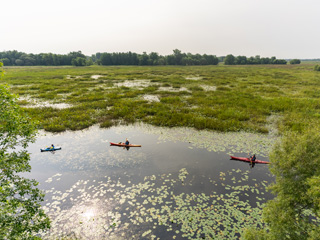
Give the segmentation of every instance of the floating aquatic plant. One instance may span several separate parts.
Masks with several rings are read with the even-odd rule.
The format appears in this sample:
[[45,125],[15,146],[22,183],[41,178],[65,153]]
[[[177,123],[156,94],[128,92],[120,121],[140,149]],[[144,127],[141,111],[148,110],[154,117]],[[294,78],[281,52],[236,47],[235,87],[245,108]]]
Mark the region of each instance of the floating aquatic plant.
[[[248,171],[243,172],[238,169],[219,173],[223,178],[216,188],[216,182],[207,179],[213,186],[211,193],[177,193],[179,189],[188,187],[179,180],[187,181],[189,175],[187,169],[183,168],[179,172],[176,180],[171,174],[146,176],[144,181],[136,183],[124,183],[120,180],[105,176],[105,180],[98,181],[92,180],[79,180],[65,192],[58,191],[53,188],[46,193],[48,197],[44,208],[51,218],[53,227],[50,231],[42,234],[43,239],[65,236],[71,233],[80,238],[114,238],[129,237],[132,231],[137,238],[149,237],[155,239],[158,228],[165,229],[171,237],[181,236],[188,239],[201,238],[213,238],[217,239],[238,238],[245,226],[261,226],[260,218],[262,206],[265,200],[261,193],[265,191],[266,182],[254,183],[248,176]],[[217,191],[227,179],[240,180],[242,184],[237,186],[224,184],[225,193]],[[72,202],[72,206],[67,208],[66,202]],[[54,175],[51,179],[62,176]],[[52,179],[48,184],[54,184]]]

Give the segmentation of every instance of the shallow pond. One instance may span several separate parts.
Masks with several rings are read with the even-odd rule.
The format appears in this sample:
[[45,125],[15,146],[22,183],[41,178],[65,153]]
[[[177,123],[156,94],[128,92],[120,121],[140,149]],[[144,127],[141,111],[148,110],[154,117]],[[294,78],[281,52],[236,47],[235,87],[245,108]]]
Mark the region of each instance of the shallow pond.
[[[115,127],[108,129],[101,129],[95,126],[83,131],[73,132],[65,132],[60,134],[40,133],[35,143],[30,146],[32,171],[28,176],[40,182],[40,188],[47,192],[43,206],[52,221],[52,229],[42,234],[43,239],[56,239],[65,237],[83,239],[192,239],[196,238],[237,239],[245,227],[260,224],[261,205],[273,197],[264,189],[273,179],[269,172],[267,165],[257,165],[252,169],[248,163],[230,160],[229,155],[246,156],[248,151],[255,152],[260,160],[268,160],[266,156],[275,140],[275,136],[244,133],[221,134],[184,128],[158,128],[143,124]],[[117,142],[124,141],[127,137],[132,144],[141,144],[142,148],[132,148],[128,150],[121,147],[110,146],[109,142]],[[57,147],[62,146],[62,150],[54,152],[40,152],[40,148],[53,144]]]

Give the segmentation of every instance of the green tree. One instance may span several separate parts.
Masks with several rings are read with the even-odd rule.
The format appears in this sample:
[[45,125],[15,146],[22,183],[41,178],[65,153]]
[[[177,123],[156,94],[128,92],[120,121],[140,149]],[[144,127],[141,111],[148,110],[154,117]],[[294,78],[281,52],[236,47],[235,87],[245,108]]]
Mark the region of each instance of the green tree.
[[219,62],[218,58],[214,55],[207,55],[205,54],[203,55],[207,62],[207,64],[212,65],[217,65]]
[[72,65],[75,66],[86,66],[86,58],[84,57],[75,57],[77,58],[73,58],[71,62]]
[[[27,179],[21,176],[22,172],[30,171],[31,168],[29,164],[30,157],[26,149],[29,143],[34,141],[36,132],[35,125],[31,123],[30,119],[25,115],[16,103],[16,97],[10,93],[7,86],[0,85],[0,177],[0,239],[37,239],[36,233],[42,230],[49,228],[50,224],[49,219],[41,208],[40,202],[43,201],[44,195],[37,187],[38,183],[34,180]],[[0,63],[0,77],[3,76],[2,63]]]
[[299,64],[302,62],[298,59],[293,59],[288,62],[291,64]]
[[21,59],[16,59],[15,62],[16,65],[19,66],[23,66],[24,65],[24,61]]
[[144,51],[142,55],[139,55],[139,65],[143,66],[148,65],[149,56],[147,56],[149,55],[145,52]]
[[150,66],[151,65],[158,65],[159,55],[157,52],[151,52],[149,55],[149,59],[151,62]]
[[273,64],[287,64],[287,61],[283,59],[277,59],[273,61]]
[[300,133],[287,133],[280,144],[276,146],[270,157],[271,162],[270,171],[275,175],[276,181],[269,187],[276,196],[273,200],[268,201],[263,211],[263,220],[266,224],[266,228],[258,230],[249,230],[245,235],[244,239],[292,239],[303,240],[320,239],[320,221],[319,217],[320,197],[319,191],[320,175],[320,140],[319,129],[312,129],[301,135]]
[[239,65],[246,65],[247,64],[247,60],[246,56],[237,56],[235,60],[236,64]]
[[175,65],[182,65],[182,58],[183,58],[185,54],[182,54],[182,52],[180,50],[176,49],[173,50],[173,55],[175,59]]
[[175,59],[174,55],[168,55],[164,58],[166,59],[166,64],[169,65],[175,65]]
[[87,58],[86,65],[89,66],[90,66],[94,64],[92,59],[90,57],[88,60]]
[[231,54],[230,54],[226,56],[224,60],[224,64],[227,65],[234,65],[235,64],[235,60],[236,60],[234,56]]
[[1,62],[5,65],[9,66],[11,63],[9,59],[7,58],[2,58],[4,59],[0,59],[0,63]]
[[101,65],[110,65],[114,64],[112,62],[112,55],[109,53],[103,53],[100,55],[100,59],[99,60]]

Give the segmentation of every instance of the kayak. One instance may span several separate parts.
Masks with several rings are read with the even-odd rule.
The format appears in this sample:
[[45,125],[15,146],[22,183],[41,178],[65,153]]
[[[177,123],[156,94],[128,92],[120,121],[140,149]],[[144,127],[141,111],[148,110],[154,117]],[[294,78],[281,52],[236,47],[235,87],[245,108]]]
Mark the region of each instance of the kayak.
[[125,143],[116,143],[110,142],[110,146],[114,146],[129,147],[141,147],[141,145],[137,145],[131,144],[126,145]]
[[[249,159],[251,158],[238,157],[230,156],[231,160],[236,160],[248,162],[251,162],[251,160]],[[255,159],[257,160],[253,161],[252,162],[257,163],[266,164],[270,164],[270,162],[259,160]]]
[[40,152],[51,151],[61,150],[61,147],[57,147],[59,148],[51,148],[39,149],[42,151]]

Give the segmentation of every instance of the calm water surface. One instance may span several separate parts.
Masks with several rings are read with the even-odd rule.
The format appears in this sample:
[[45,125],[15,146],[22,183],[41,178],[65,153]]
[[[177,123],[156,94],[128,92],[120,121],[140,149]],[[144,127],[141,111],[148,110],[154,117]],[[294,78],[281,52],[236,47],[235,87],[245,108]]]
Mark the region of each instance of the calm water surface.
[[[229,153],[240,157],[248,154],[240,151],[246,146],[255,150],[260,160],[266,160],[267,152],[273,139],[269,136],[239,135],[227,135],[183,129],[154,128],[147,125],[135,125],[101,129],[96,126],[84,131],[67,132],[59,134],[41,133],[36,142],[30,146],[32,171],[28,176],[40,182],[40,188],[47,192],[43,206],[52,221],[52,230],[41,234],[44,239],[70,238],[87,239],[189,239],[214,237],[216,239],[237,239],[245,227],[249,225],[259,224],[261,205],[273,197],[264,189],[273,179],[269,172],[267,165],[257,165],[251,169],[248,163],[229,160]],[[142,148],[132,148],[128,150],[121,147],[110,146],[109,142],[124,142],[127,137],[132,144],[141,144]],[[63,149],[54,153],[46,152],[41,153],[40,149],[52,144]]]

